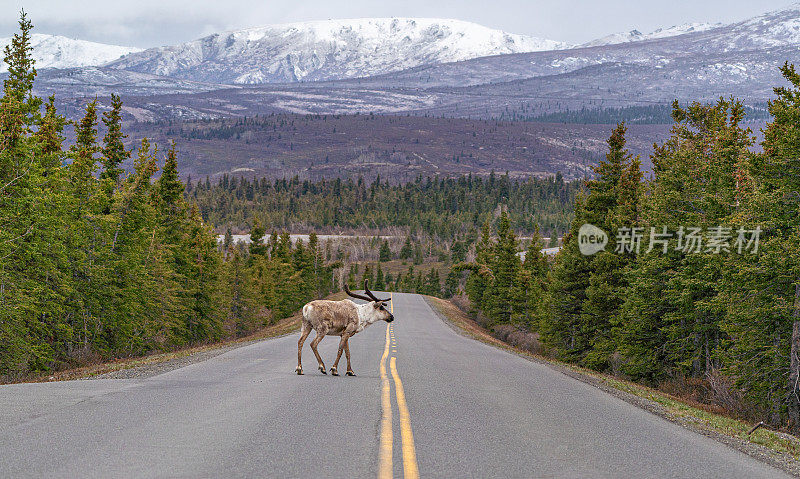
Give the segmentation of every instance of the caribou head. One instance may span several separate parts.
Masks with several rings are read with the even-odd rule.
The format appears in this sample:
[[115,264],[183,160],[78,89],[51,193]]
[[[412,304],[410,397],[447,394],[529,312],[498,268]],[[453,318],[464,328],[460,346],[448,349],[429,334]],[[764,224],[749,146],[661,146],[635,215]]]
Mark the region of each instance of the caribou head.
[[365,279],[364,284],[364,289],[366,296],[354,293],[350,291],[346,283],[344,285],[344,290],[346,294],[354,298],[364,300],[370,303],[374,311],[370,323],[380,320],[383,320],[390,324],[394,319],[394,317],[386,307],[386,303],[391,299],[379,299],[368,289],[368,279]]

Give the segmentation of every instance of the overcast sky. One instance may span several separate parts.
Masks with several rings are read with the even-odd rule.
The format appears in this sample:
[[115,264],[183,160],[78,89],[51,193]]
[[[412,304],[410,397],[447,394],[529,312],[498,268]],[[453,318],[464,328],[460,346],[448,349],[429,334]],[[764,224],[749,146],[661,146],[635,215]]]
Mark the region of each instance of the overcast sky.
[[17,12],[24,6],[34,23],[36,32],[56,34],[105,43],[145,47],[173,44],[198,38],[215,32],[276,23],[337,18],[386,17],[394,16],[452,18],[470,21],[511,32],[576,43],[580,43],[615,32],[636,29],[646,33],[658,28],[692,22],[732,22],[788,6],[792,2],[771,0],[502,0],[459,1],[439,0],[270,0],[254,1],[232,0],[3,0],[0,16],[0,35],[9,36],[16,28]]

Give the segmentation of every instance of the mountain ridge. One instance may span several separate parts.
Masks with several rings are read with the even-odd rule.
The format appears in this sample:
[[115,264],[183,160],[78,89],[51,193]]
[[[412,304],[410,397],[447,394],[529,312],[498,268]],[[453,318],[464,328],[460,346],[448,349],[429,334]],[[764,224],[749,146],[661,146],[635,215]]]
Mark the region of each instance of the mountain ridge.
[[[71,38],[63,36],[39,33],[35,33],[30,36],[33,49],[33,55],[37,69],[54,68],[65,68],[99,66],[131,53],[136,53],[144,49],[139,48],[101,43]],[[0,37],[0,47],[3,48],[11,42],[11,37]],[[3,62],[0,66],[0,72],[7,72],[7,66]]]
[[435,64],[493,55],[567,48],[567,43],[505,32],[462,20],[421,18],[366,18],[286,23],[218,33],[178,45],[158,47],[132,54],[107,64],[112,68],[201,81],[228,84],[253,84],[344,79],[398,71],[425,64]]

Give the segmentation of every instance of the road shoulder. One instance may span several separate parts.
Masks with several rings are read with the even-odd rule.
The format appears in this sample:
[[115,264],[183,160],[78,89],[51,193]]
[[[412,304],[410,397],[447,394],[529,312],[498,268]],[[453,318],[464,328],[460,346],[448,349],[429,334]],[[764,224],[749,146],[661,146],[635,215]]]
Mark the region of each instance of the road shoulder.
[[295,333],[299,329],[300,323],[300,317],[299,313],[291,317],[280,320],[248,336],[179,350],[153,354],[146,356],[109,361],[79,368],[60,371],[36,377],[30,377],[10,384],[97,379],[144,379],[152,377],[193,364],[202,362],[235,349],[268,339],[275,338]]

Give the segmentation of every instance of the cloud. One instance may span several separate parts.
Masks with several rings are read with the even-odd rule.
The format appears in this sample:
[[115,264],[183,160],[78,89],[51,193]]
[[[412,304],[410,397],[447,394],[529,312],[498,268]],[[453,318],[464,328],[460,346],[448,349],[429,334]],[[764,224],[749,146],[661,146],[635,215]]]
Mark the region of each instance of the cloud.
[[4,0],[0,16],[0,37],[16,31],[17,12],[24,6],[30,15],[37,32],[57,34],[99,42],[145,47],[179,43],[216,32],[275,23],[336,18],[403,16],[457,18],[512,32],[577,43],[586,41],[611,33],[636,28],[644,31],[689,22],[730,22],[786,6],[787,0],[709,0],[701,2],[694,0],[652,1],[612,0],[495,0],[488,9],[484,0],[438,0],[386,0],[379,2],[372,0],[307,0],[300,2],[273,0],[248,1],[238,0]]
[[3,15],[0,19],[0,27],[5,35],[16,30],[17,12],[24,6],[35,26],[35,31],[58,34],[100,42],[126,44],[145,47],[178,42],[196,38],[206,32],[234,28],[245,12],[238,8],[232,8],[231,2],[202,2],[183,0],[168,1],[144,0],[133,2],[113,2],[94,0],[84,0],[80,2],[56,1],[25,1],[11,0],[15,8],[4,6]]

